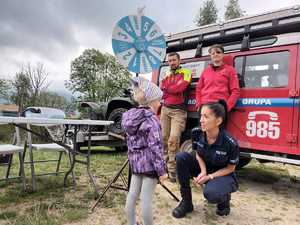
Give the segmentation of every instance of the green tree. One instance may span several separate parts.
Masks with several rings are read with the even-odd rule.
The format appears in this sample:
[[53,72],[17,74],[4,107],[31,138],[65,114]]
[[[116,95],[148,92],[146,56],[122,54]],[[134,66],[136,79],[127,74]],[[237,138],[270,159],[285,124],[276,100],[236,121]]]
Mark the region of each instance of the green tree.
[[43,64],[41,63],[37,63],[36,66],[32,67],[30,63],[28,63],[24,71],[26,75],[29,79],[31,88],[30,89],[30,104],[32,105],[36,105],[39,101],[39,97],[42,91],[46,91],[49,85],[46,81],[48,76],[48,74],[45,69]]
[[4,79],[0,79],[0,95],[2,96],[6,89],[6,81]]
[[22,112],[26,107],[30,106],[34,106],[40,103],[39,98],[42,91],[46,91],[48,85],[46,81],[48,75],[45,70],[43,64],[39,63],[34,67],[32,67],[29,62],[26,67],[22,67],[20,71],[15,76],[11,82],[12,86],[12,93],[10,97],[12,102],[19,106],[19,112]]
[[9,98],[9,92],[11,88],[10,89],[10,85],[9,81],[8,81],[4,79],[0,79],[0,98],[2,98],[6,100]]
[[242,9],[240,8],[239,1],[237,0],[229,0],[229,1],[226,7],[225,16],[225,20],[228,20],[241,17],[244,15]]
[[75,113],[79,113],[79,111],[82,107],[80,106],[80,102],[77,101],[79,100],[75,97],[73,95],[69,101],[68,99],[68,103],[65,108],[65,112],[69,115],[75,116],[79,116],[79,115]]
[[18,72],[15,76],[12,82],[13,89],[14,89],[12,94],[11,97],[12,102],[19,106],[19,112],[22,112],[26,107],[30,105],[30,93],[32,89],[29,77],[23,72]]
[[57,108],[61,109],[65,111],[70,103],[69,102],[65,97],[58,94],[54,92],[48,91],[43,91],[38,95],[39,106],[49,107],[53,108]]
[[112,97],[120,95],[123,88],[127,87],[131,75],[126,68],[119,64],[114,57],[108,54],[103,54],[95,49],[86,49],[78,58],[74,59],[71,63],[71,69],[70,80],[65,83],[66,87],[74,93],[78,91],[82,95],[81,99],[87,101],[107,101]]
[[200,8],[198,13],[196,17],[194,22],[195,22],[197,26],[201,26],[211,24],[216,22],[218,18],[218,14],[217,16],[218,11],[215,4],[214,0],[205,0]]

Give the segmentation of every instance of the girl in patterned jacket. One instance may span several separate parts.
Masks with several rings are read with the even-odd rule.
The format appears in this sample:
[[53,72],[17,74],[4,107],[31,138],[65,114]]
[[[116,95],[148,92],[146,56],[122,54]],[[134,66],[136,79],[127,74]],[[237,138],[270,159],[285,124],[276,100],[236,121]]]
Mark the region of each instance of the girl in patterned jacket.
[[133,98],[139,105],[139,107],[131,109],[123,114],[122,121],[122,126],[125,132],[127,141],[129,163],[132,173],[130,188],[127,197],[125,209],[129,225],[137,225],[135,211],[137,199],[140,197],[141,201],[141,215],[144,225],[153,225],[152,201],[155,188],[158,180],[162,183],[167,178],[166,167],[163,157],[163,142],[159,120],[156,115],[160,106],[160,102],[162,95],[160,88],[153,83],[141,77],[137,77],[133,79]]

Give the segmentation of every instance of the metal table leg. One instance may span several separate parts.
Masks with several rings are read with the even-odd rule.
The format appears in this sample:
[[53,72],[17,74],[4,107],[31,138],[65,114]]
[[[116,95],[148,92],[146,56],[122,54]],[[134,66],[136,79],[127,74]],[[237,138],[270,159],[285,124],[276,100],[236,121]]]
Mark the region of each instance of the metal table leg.
[[24,165],[23,156],[22,152],[19,152],[19,156],[20,170],[20,175],[22,182],[23,187],[23,191],[26,191],[26,183],[25,176]]
[[91,128],[92,127],[88,126],[88,146],[87,163],[87,172],[89,176],[91,182],[94,188],[95,192],[95,193],[99,194],[96,184],[96,182],[93,175],[91,174],[90,169],[90,163],[91,147]]
[[70,168],[66,173],[65,177],[64,178],[64,185],[66,188],[67,184],[67,177],[68,177],[70,173],[72,173],[73,179],[73,184],[76,185],[74,173],[74,171],[73,171],[75,166],[76,158],[77,147],[76,142],[78,130],[78,128],[76,125],[74,130],[73,145],[73,151],[69,153],[70,159],[70,164],[71,164]]

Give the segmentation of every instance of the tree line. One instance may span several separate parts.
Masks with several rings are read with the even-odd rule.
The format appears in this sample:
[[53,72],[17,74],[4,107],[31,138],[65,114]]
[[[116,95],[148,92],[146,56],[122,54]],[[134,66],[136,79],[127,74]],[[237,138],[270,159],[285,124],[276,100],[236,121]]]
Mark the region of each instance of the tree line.
[[[202,26],[214,23],[216,23],[218,19],[218,10],[217,8],[214,0],[205,0],[201,6],[196,16],[194,21],[197,26]],[[244,12],[241,8],[238,0],[229,0],[227,6],[226,4],[226,8],[224,16],[225,21],[232,19],[238,18],[244,16]]]
[[70,100],[48,89],[50,84],[47,80],[49,75],[46,70],[43,64],[39,63],[33,66],[29,63],[21,68],[10,80],[0,79],[0,98],[5,99],[6,102],[16,104],[19,108],[19,112],[21,112],[29,106],[52,107],[62,109],[67,112],[75,111],[81,101],[90,101],[94,102],[107,101],[111,98],[122,94],[123,89],[128,87],[129,80],[131,75],[126,68],[121,65],[116,61],[115,57],[109,54],[103,54],[99,51],[95,49],[86,49],[80,56],[74,59],[71,63],[70,79],[65,82],[65,86],[76,96]]
[[23,111],[26,107],[31,106],[42,106],[53,107],[63,109],[69,107],[70,103],[65,97],[58,94],[54,92],[48,90],[49,84],[47,80],[48,74],[43,64],[39,63],[33,66],[29,62],[26,66],[22,66],[18,72],[14,75],[12,79],[8,80],[0,79],[0,98],[1,98],[7,101],[5,102],[17,104],[19,108],[19,113]]

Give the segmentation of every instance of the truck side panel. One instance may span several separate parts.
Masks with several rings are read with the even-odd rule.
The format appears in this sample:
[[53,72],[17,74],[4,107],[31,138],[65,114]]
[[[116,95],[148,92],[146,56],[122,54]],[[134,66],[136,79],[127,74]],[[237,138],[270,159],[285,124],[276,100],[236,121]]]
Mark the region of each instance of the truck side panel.
[[300,148],[300,105],[299,101],[300,91],[300,52],[300,46],[298,43],[298,49],[297,60],[298,58],[297,65],[296,77],[295,88],[295,108],[293,124],[293,133],[297,134],[296,135],[295,137],[296,141],[293,144],[293,148],[295,148],[299,156]]
[[240,98],[237,103],[236,109],[231,113],[228,125],[228,129],[239,142],[242,148],[257,150],[300,155],[300,152],[295,147],[293,143],[293,138],[296,134],[293,128],[293,119],[295,115],[294,110],[295,104],[299,105],[291,95],[291,90],[295,89],[297,57],[298,45],[287,46],[241,52],[234,54],[235,66],[237,70],[243,77],[245,85],[242,89]]

